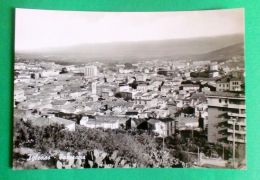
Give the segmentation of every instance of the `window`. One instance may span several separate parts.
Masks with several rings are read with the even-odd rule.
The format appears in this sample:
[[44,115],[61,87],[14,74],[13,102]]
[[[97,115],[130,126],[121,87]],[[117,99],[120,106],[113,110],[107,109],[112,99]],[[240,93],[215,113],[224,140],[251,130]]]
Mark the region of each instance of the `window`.
[[223,102],[221,101],[223,100],[219,99],[219,103]]

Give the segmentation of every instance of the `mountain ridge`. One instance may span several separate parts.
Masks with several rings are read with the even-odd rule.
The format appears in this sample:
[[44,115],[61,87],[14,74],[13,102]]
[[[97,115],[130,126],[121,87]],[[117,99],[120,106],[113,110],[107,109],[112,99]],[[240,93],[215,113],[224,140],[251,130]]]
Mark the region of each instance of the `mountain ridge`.
[[[219,57],[222,53],[221,57],[229,56],[233,54],[243,55],[243,49],[240,48],[243,45],[244,41],[243,35],[234,35],[230,36],[226,36],[206,38],[192,39],[174,39],[154,41],[134,42],[118,42],[114,43],[92,44],[84,44],[58,49],[47,50],[43,50],[39,52],[28,53],[34,55],[56,57],[58,62],[60,56],[64,61],[64,57],[74,59],[74,61],[80,61],[103,60],[109,61],[112,60],[128,60],[158,58],[184,57],[199,58],[205,59],[206,58],[214,58],[214,56]],[[226,50],[230,48],[234,50]]]

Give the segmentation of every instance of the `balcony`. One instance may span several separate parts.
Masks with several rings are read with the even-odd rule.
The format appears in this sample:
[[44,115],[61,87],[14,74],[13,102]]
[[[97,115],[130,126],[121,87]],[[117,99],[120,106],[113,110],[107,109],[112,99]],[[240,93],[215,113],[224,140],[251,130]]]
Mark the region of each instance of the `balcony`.
[[245,118],[246,115],[245,114],[235,113],[228,112],[228,116],[236,117],[240,117]]
[[230,104],[229,102],[228,107],[228,108],[239,109],[245,109],[246,108],[245,104]]
[[[235,125],[246,126],[246,125],[245,121],[239,121],[235,122]],[[233,125],[233,120],[228,120],[228,124]]]
[[[235,129],[235,134],[239,134],[244,135],[246,134],[246,131],[244,130],[236,130]],[[229,128],[228,127],[228,131],[227,129],[228,133],[233,133],[234,131],[233,129]]]
[[[246,140],[244,139],[239,138],[235,138],[235,142],[238,143],[246,143]],[[228,136],[227,140],[233,142],[233,136]]]

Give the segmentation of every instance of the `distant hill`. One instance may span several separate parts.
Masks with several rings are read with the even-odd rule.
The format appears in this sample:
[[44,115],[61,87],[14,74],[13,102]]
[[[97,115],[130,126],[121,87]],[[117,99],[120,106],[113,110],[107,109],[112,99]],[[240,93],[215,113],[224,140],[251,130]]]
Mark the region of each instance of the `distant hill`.
[[242,42],[236,44],[224,47],[210,52],[197,55],[190,55],[182,56],[182,58],[187,58],[193,60],[212,60],[216,61],[221,60],[226,60],[231,58],[235,56],[244,56],[244,43]]
[[73,58],[73,62],[84,62],[92,60],[97,60],[104,61],[108,62],[118,60],[126,61],[131,60],[136,60],[154,58],[167,58],[184,57],[204,59],[230,56],[236,54],[243,54],[243,49],[240,48],[243,46],[243,35],[235,35],[215,37],[206,38],[188,39],[175,39],[155,41],[133,42],[118,42],[114,43],[92,44],[85,44],[58,49],[45,50],[40,52],[32,52],[32,54],[37,55],[46,56],[54,58],[58,61],[65,61]]
[[204,55],[208,58],[216,58],[216,59],[224,57],[231,57],[235,55],[238,56],[244,56],[244,43],[240,43],[236,44],[226,47],[210,52],[211,53],[207,53]]

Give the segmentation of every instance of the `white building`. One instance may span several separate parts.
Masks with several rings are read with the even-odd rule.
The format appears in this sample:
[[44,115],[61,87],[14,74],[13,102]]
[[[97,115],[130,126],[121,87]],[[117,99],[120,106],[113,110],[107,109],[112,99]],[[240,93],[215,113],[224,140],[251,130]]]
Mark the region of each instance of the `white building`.
[[55,77],[59,75],[59,71],[53,70],[46,70],[41,73],[41,77],[48,77],[46,78],[51,77]]
[[92,82],[91,85],[91,90],[93,95],[96,95],[97,93],[97,83],[96,82]]
[[218,71],[219,68],[217,63],[214,63],[210,64],[210,71]]
[[150,130],[151,128],[153,132],[158,134],[161,137],[166,137],[171,135],[174,134],[175,130],[175,124],[173,119],[162,119],[160,120],[156,119],[152,119],[148,121],[149,127]]
[[85,70],[84,73],[86,77],[94,77],[98,75],[98,70],[96,66],[92,65],[90,66],[85,66]]
[[182,87],[183,85],[183,90],[186,91],[198,91],[200,87],[198,84],[183,84]]
[[24,90],[22,89],[15,89],[14,92],[14,101],[17,102],[21,102],[25,100],[26,100],[26,95],[25,97]]

